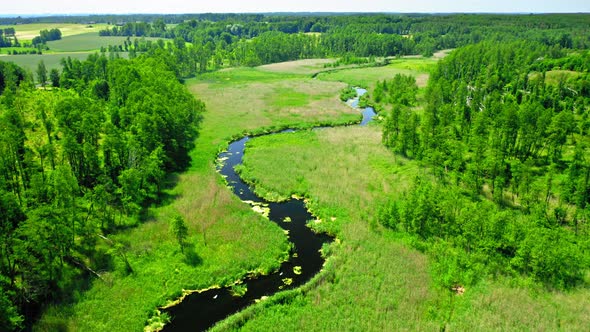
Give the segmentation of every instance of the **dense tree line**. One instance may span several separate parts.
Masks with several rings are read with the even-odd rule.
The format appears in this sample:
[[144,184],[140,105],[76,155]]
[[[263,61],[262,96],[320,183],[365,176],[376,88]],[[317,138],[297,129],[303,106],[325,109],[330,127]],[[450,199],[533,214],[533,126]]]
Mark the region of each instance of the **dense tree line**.
[[[392,81],[378,84],[374,92],[374,100],[387,102],[390,106],[383,129],[383,143],[404,156],[424,161],[432,171],[433,180],[418,180],[402,199],[390,202],[383,210],[380,221],[389,227],[412,234],[427,245],[438,260],[445,285],[449,287],[472,282],[483,271],[492,274],[522,275],[552,287],[567,288],[582,282],[590,264],[590,207],[590,171],[588,143],[588,115],[590,104],[590,76],[587,69],[588,50],[568,54],[560,45],[548,46],[541,43],[520,41],[504,44],[485,42],[459,49],[440,62],[432,75],[426,92],[427,100],[423,115],[410,108],[416,87],[410,78],[398,75]],[[562,69],[576,69],[581,71],[566,71]]]
[[238,17],[242,20],[255,20],[259,21],[263,20],[264,15],[260,14],[243,14],[221,13],[205,13],[201,14],[111,14],[106,14],[84,15],[79,16],[75,15],[59,16],[61,15],[49,16],[27,17],[0,17],[0,25],[13,25],[39,23],[76,23],[80,24],[99,23],[115,24],[118,22],[152,22],[161,19],[168,24],[177,24],[191,20],[203,20],[215,22],[232,18]]
[[503,42],[525,39],[539,42],[548,46],[557,45],[564,48],[587,48],[590,44],[587,37],[587,15],[390,15],[380,14],[348,15],[229,15],[197,16],[168,30],[162,18],[151,22],[127,23],[101,31],[101,35],[136,36],[152,36],[183,40],[195,46],[188,46],[207,49],[207,62],[213,67],[221,65],[245,65],[250,66],[274,62],[314,57],[381,57],[417,54],[430,55],[437,50],[454,48],[490,39]]
[[179,83],[166,53],[151,56],[142,56],[132,60],[117,59],[109,60],[103,55],[92,55],[85,61],[65,58],[59,81],[59,89],[36,89],[28,77],[15,65],[0,62],[0,214],[0,324],[3,329],[17,329],[22,326],[23,315],[29,318],[37,305],[55,297],[67,296],[69,285],[82,275],[109,268],[112,259],[124,259],[130,273],[134,269],[126,262],[123,246],[110,242],[113,251],[97,250],[97,243],[119,227],[134,222],[145,206],[157,201],[167,173],[182,169],[189,164],[188,152],[192,147],[203,106]]
[[56,28],[48,30],[46,29],[40,31],[40,35],[33,38],[32,43],[35,46],[41,44],[43,44],[49,41],[59,40],[62,38],[62,34],[60,30]]
[[135,22],[121,23],[120,26],[115,26],[110,29],[101,30],[99,33],[100,36],[131,36],[142,37],[146,36],[153,37],[172,37],[172,35],[166,33],[166,24],[163,19],[159,19],[151,24],[146,22]]
[[0,29],[0,49],[1,47],[5,47],[18,46],[19,45],[18,41],[15,35],[15,29],[13,28],[3,28],[5,29]]

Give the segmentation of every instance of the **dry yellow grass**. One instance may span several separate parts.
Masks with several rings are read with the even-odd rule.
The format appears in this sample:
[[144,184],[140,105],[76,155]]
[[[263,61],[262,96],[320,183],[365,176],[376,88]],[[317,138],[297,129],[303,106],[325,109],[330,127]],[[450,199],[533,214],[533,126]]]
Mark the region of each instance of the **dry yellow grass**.
[[441,50],[436,52],[433,54],[433,58],[437,59],[441,59],[445,57],[451,53],[454,49],[444,49],[446,50]]
[[324,69],[324,65],[326,64],[335,62],[335,59],[308,59],[304,60],[300,60],[265,65],[258,67],[260,69],[266,71],[287,73],[304,74],[312,74],[320,71]]
[[590,290],[577,290],[567,293],[555,292],[535,291],[525,288],[511,288],[499,282],[493,282],[473,291],[467,289],[463,299],[458,303],[458,309],[448,327],[453,330],[470,330],[487,331],[497,330],[559,331],[586,331],[590,323]]

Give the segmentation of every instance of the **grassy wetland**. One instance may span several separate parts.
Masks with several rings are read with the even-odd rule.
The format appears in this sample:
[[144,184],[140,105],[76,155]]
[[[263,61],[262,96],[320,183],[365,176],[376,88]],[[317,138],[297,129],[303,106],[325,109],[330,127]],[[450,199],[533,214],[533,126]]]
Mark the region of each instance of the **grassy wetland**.
[[[377,212],[373,208],[387,195],[400,195],[417,175],[428,178],[430,173],[415,162],[391,154],[381,143],[380,124],[374,123],[366,127],[357,126],[298,132],[255,138],[247,144],[241,173],[243,178],[254,186],[256,192],[270,200],[281,200],[293,195],[307,198],[310,209],[318,216],[320,222],[311,222],[310,227],[333,234],[340,240],[331,245],[325,269],[307,288],[289,293],[255,306],[219,325],[217,330],[233,329],[239,326],[245,330],[270,330],[279,325],[288,330],[430,330],[443,327],[460,330],[558,330],[562,329],[581,330],[590,323],[590,310],[587,305],[588,290],[582,289],[566,292],[529,288],[501,280],[487,280],[459,295],[440,290],[431,278],[436,275],[425,255],[407,246],[414,240],[397,236],[374,222]],[[344,70],[339,73],[341,79],[355,82],[354,74],[360,70]],[[245,322],[240,316],[248,317]]]
[[[498,329],[559,329],[561,324],[577,331],[590,324],[590,309],[584,304],[589,292],[583,290],[564,293],[509,286],[505,282],[489,280],[469,289],[462,295],[450,295],[436,286],[429,257],[410,246],[413,240],[386,229],[375,221],[378,206],[386,197],[403,193],[417,175],[427,177],[431,173],[417,162],[392,154],[381,143],[381,123],[374,122],[365,127],[353,126],[308,130],[312,126],[349,124],[360,121],[359,112],[337,99],[339,92],[348,85],[368,86],[402,71],[426,81],[428,69],[434,62],[428,59],[402,59],[384,68],[345,69],[311,78],[311,74],[321,71],[326,60],[298,61],[254,68],[233,68],[205,74],[187,82],[188,89],[204,101],[207,106],[189,170],[171,179],[172,187],[165,192],[169,198],[165,205],[149,209],[148,222],[117,235],[117,239],[128,246],[128,258],[132,266],[142,266],[141,274],[104,276],[108,282],[96,281],[89,285],[87,291],[73,296],[71,305],[50,308],[35,327],[39,332],[59,329],[97,331],[124,330],[157,329],[166,318],[159,317],[155,310],[179,297],[183,291],[229,285],[249,274],[270,273],[286,258],[289,248],[282,230],[232,195],[215,169],[215,156],[232,138],[289,128],[300,128],[297,132],[253,138],[247,145],[241,175],[261,196],[274,201],[284,200],[292,195],[305,198],[309,208],[319,218],[309,226],[338,238],[324,249],[327,260],[323,271],[304,287],[279,293],[216,325],[213,330],[275,330],[278,325],[283,330],[429,330],[441,328],[493,330]],[[168,220],[175,214],[181,214],[188,223],[191,256],[182,255],[168,229]]]
[[587,302],[588,290],[581,290],[565,293],[506,286],[502,281],[487,281],[450,298],[438,289],[432,281],[428,259],[420,252],[408,248],[410,239],[400,238],[372,222],[376,213],[371,204],[381,200],[385,193],[402,193],[416,175],[429,177],[414,163],[399,157],[395,158],[382,147],[380,131],[377,125],[366,127],[351,127],[299,132],[253,139],[247,146],[243,174],[246,180],[252,182],[259,193],[271,199],[278,199],[295,193],[310,199],[309,205],[323,222],[310,226],[335,234],[342,241],[331,248],[324,278],[313,288],[273,305],[267,305],[250,316],[244,328],[248,330],[270,329],[278,323],[290,330],[303,329],[307,330],[346,329],[373,330],[432,330],[441,326],[461,330],[497,330],[560,329],[561,325],[576,330],[583,330],[590,318]]
[[[208,74],[187,83],[189,89],[200,97],[208,106],[192,158],[193,162],[189,171],[176,175],[171,181],[176,184],[165,193],[169,198],[166,204],[149,210],[148,222],[117,235],[115,239],[128,244],[128,260],[132,266],[142,266],[142,272],[127,276],[104,277],[108,282],[96,281],[83,293],[73,295],[73,304],[48,310],[36,327],[40,332],[61,329],[94,331],[115,330],[141,330],[155,309],[180,296],[183,290],[197,290],[219,285],[229,285],[251,273],[267,273],[277,268],[289,249],[282,230],[233,196],[215,169],[215,159],[218,151],[222,150],[231,139],[252,132],[261,132],[286,127],[309,127],[319,123],[330,124],[350,123],[360,120],[358,112],[338,100],[338,93],[346,84],[313,80],[308,75],[272,73],[257,69],[238,68]],[[188,224],[190,249],[196,254],[189,260],[181,253],[175,240],[170,233],[168,220],[179,212]],[[284,101],[281,97],[294,92],[296,96]]]

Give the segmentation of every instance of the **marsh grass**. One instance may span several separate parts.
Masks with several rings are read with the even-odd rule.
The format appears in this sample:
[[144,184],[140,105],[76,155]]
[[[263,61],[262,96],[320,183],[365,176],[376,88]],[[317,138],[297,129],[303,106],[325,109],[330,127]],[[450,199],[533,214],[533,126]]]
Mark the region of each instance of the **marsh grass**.
[[291,61],[279,63],[264,65],[257,68],[264,71],[285,73],[302,74],[311,75],[320,71],[324,70],[324,66],[331,63],[335,62],[335,59],[307,59],[305,60]]
[[217,330],[232,330],[240,327],[246,330],[273,330],[273,326],[279,326],[283,329],[312,331],[339,330],[378,331],[447,329],[464,331],[515,330],[552,330],[583,331],[590,323],[590,291],[585,287],[565,293],[535,288],[529,285],[513,285],[511,279],[484,280],[461,295],[436,287],[432,280],[432,269],[425,255],[409,248],[413,240],[384,229],[373,222],[379,202],[386,196],[400,195],[415,176],[430,176],[417,163],[393,155],[381,146],[379,126],[367,127],[351,127],[299,132],[255,138],[248,142],[242,175],[256,186],[256,190],[263,195],[282,198],[295,194],[306,197],[310,206],[321,222],[311,223],[312,227],[335,234],[339,240],[330,246],[326,267],[310,284],[297,291],[275,296],[218,325]]
[[[331,219],[361,218],[361,212],[369,210],[383,199],[386,194],[403,190],[418,171],[417,164],[408,162],[396,165],[396,159],[381,143],[381,135],[379,127],[354,127],[348,127],[296,132],[255,138],[248,142],[241,175],[246,181],[254,184],[255,191],[265,196],[272,195],[280,200],[286,199],[292,195],[302,196],[310,199],[313,212],[318,212],[324,221],[329,224]],[[396,183],[395,189],[389,184]],[[326,215],[321,211],[331,212]]]

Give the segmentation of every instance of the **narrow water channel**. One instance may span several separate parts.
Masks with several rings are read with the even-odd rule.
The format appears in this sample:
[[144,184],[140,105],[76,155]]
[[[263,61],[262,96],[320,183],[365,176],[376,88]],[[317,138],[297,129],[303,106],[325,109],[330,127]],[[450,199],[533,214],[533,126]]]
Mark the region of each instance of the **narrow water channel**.
[[[235,171],[235,166],[241,165],[246,143],[251,138],[247,136],[230,143],[227,151],[220,153],[218,158],[223,161],[217,170],[225,177],[233,193],[246,203],[255,206],[262,206],[269,209],[268,218],[288,232],[288,239],[294,245],[294,249],[288,262],[284,262],[278,271],[269,275],[247,279],[244,283],[248,291],[241,297],[233,296],[229,288],[214,289],[199,293],[193,293],[189,295],[180,303],[164,310],[172,317],[171,322],[166,325],[163,331],[169,332],[184,331],[204,331],[211,327],[217,322],[238,311],[252,304],[263,296],[269,296],[281,290],[290,289],[300,286],[311,279],[322,268],[324,261],[320,251],[323,244],[332,240],[327,235],[314,233],[310,228],[306,226],[306,222],[314,219],[305,206],[304,201],[293,199],[280,203],[268,202],[254,194],[253,190],[244,182]],[[363,109],[363,119],[360,125],[366,125],[375,114],[373,108]],[[351,106],[358,107],[358,97],[348,102]],[[357,95],[365,94],[366,90],[357,88]]]

